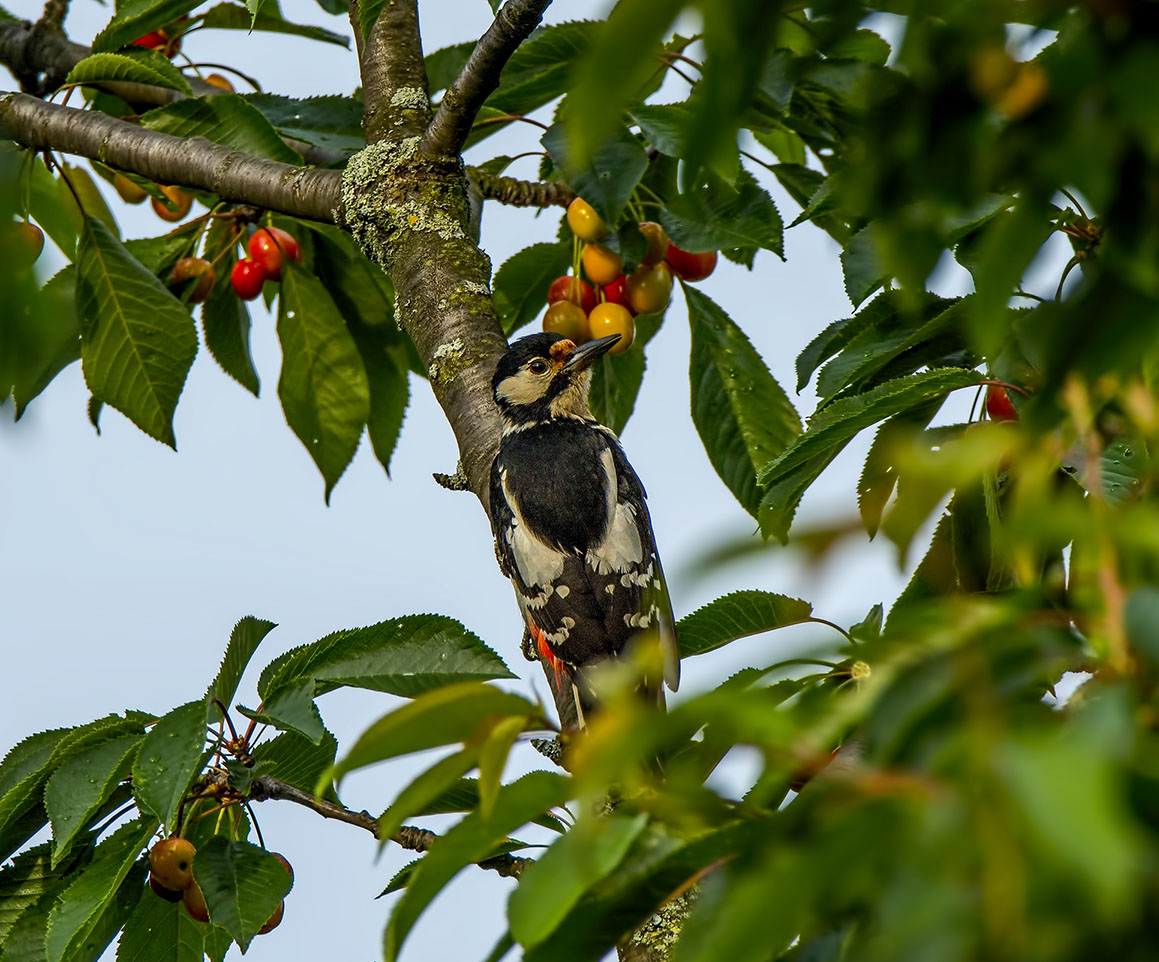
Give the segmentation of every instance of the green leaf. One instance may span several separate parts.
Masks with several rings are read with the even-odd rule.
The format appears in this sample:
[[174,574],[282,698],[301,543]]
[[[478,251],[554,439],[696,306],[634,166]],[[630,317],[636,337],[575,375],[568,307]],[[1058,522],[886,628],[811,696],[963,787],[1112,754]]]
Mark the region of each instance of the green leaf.
[[245,100],[260,111],[281,135],[303,141],[319,147],[337,150],[356,151],[366,146],[361,124],[363,105],[360,97],[324,96],[297,99],[265,93],[243,94]]
[[548,287],[553,280],[568,273],[571,266],[571,245],[565,242],[532,244],[513,255],[495,273],[492,283],[494,302],[504,333],[508,336],[536,319],[547,303]]
[[747,171],[741,171],[734,188],[715,175],[705,174],[695,186],[671,200],[660,212],[660,221],[674,244],[690,252],[703,252],[733,248],[756,247],[769,250],[783,257],[783,223],[772,200]]
[[[18,854],[10,864],[0,870],[0,947],[4,946],[22,914],[43,900],[46,895],[54,902],[56,894],[65,887],[67,877],[80,869],[92,855],[92,848],[86,844],[61,863],[53,865],[51,853],[52,844],[47,842]],[[45,926],[47,922],[48,905],[43,912]]]
[[[8,322],[16,325],[19,329],[15,336],[24,346],[12,353],[19,359],[13,368],[12,392],[15,402],[15,418],[19,420],[32,400],[39,396],[60,371],[80,358],[81,348],[80,333],[75,304],[75,269],[71,265],[56,274],[35,293],[32,309],[26,312],[13,310]],[[1,392],[7,385],[0,385]]]
[[534,728],[546,727],[541,708],[521,697],[478,681],[466,681],[429,691],[381,718],[367,729],[331,773],[336,781],[350,772],[384,760],[423,750],[467,741],[484,721],[492,717],[519,717],[535,722]]
[[553,932],[585,893],[616,869],[646,825],[649,816],[642,813],[632,817],[614,815],[582,819],[524,871],[518,887],[512,892],[508,904],[508,922],[512,935],[523,947],[531,947],[541,942]]
[[253,938],[271,916],[292,887],[292,878],[280,861],[259,847],[243,841],[230,841],[222,836],[216,836],[199,848],[194,864],[195,879],[205,898],[211,920],[225,929],[245,952]]
[[181,15],[188,13],[198,5],[199,0],[124,0],[116,6],[116,12],[112,19],[93,40],[92,47],[93,52],[113,51],[130,44],[136,39],[149,32],[172,22]]
[[692,333],[690,371],[693,420],[714,468],[744,508],[755,516],[761,500],[756,481],[756,471],[770,460],[779,456],[800,432],[800,423],[794,408],[742,331],[713,301],[695,289],[684,286]]
[[943,403],[938,397],[888,419],[879,429],[867,454],[857,486],[859,512],[870,539],[876,535],[884,509],[895,488],[898,479],[895,458],[899,445],[927,426]]
[[[478,780],[470,778],[462,778],[446,789],[444,793],[435,798],[413,813],[415,817],[428,815],[469,812],[477,808],[479,804]],[[565,830],[563,823],[552,814],[546,814],[533,822],[561,835]]]
[[[237,297],[230,280],[232,269],[237,260],[235,245],[231,245],[231,249],[217,265],[214,285],[202,308],[202,327],[206,344],[211,354],[223,371],[256,396],[260,394],[260,381],[253,359],[250,341],[251,321],[246,302]],[[215,253],[231,243],[235,236],[233,226],[224,221],[217,221],[210,228],[207,239],[207,250]]]
[[170,446],[176,446],[172,425],[173,413],[198,346],[196,334],[189,313],[155,276],[138,263],[100,221],[89,218],[82,234],[77,259],[77,307],[80,321],[82,361],[86,383],[96,398],[120,410],[144,432]]
[[[407,820],[424,812],[435,801],[444,797],[449,789],[461,782],[464,775],[476,766],[478,758],[478,748],[475,746],[461,750],[439,761],[423,772],[400,791],[395,799],[378,820],[378,838],[384,843],[395,835]],[[478,804],[479,798],[477,790],[474,794],[474,800]]]
[[490,817],[500,789],[503,774],[510,751],[516,740],[528,727],[528,718],[517,716],[498,719],[492,724],[480,726],[485,735],[478,753],[478,770],[479,814],[485,819]]
[[774,166],[773,171],[778,180],[800,205],[804,206],[819,185],[824,179],[824,175],[804,166],[806,161],[805,145],[800,136],[793,131],[780,126],[775,126],[768,130],[756,129],[751,130],[754,139],[772,153],[781,163]]
[[171,903],[147,893],[140,900],[133,913],[126,922],[118,944],[116,962],[201,962],[208,950],[206,943],[224,940],[229,943],[229,936],[219,927],[194,920],[180,903]]
[[807,385],[812,375],[823,362],[837,354],[849,343],[865,330],[895,315],[898,307],[887,294],[877,297],[861,311],[853,316],[832,322],[810,341],[797,358],[796,367],[798,378],[796,388],[798,394]]
[[[62,962],[81,949],[100,923],[102,915],[111,904],[156,829],[155,820],[143,817],[121,827],[97,847],[93,860],[69,886],[51,911],[46,938],[46,953],[48,962]],[[145,878],[142,873],[137,884],[138,891]]]
[[574,162],[570,153],[573,147],[562,124],[555,124],[542,136],[541,141],[555,164],[564,174],[567,184],[588,202],[610,228],[617,223],[621,213],[648,166],[647,153],[637,138],[622,125],[596,149],[589,162],[581,163]]
[[888,275],[877,246],[872,224],[855,233],[844,247],[840,258],[844,274],[846,292],[854,307],[858,306],[871,294],[884,283]]
[[474,40],[439,49],[426,55],[424,61],[430,91],[433,95],[451,86],[467,63],[476,45]]
[[178,91],[192,96],[192,90],[187,79],[166,57],[156,51],[139,48],[135,48],[121,53],[95,53],[83,59],[72,68],[65,80],[65,84],[96,85],[112,82],[145,84]]
[[65,762],[50,777],[45,787],[44,802],[52,827],[54,840],[53,867],[57,865],[68,852],[75,838],[112,793],[117,784],[129,775],[142,739],[140,734],[128,734],[94,746]]
[[258,688],[267,706],[284,692],[307,685],[311,696],[345,685],[411,697],[441,686],[464,681],[515,677],[495,652],[457,621],[438,615],[404,616],[367,627],[336,632],[312,644],[295,648],[278,658],[264,670]]
[[208,28],[281,33],[342,46],[349,48],[350,41],[347,36],[317,26],[297,24],[284,19],[277,14],[277,5],[270,3],[253,15],[243,6],[231,3],[220,3],[206,11],[201,17],[201,26]]
[[[515,50],[503,69],[499,86],[486,102],[487,107],[503,113],[525,115],[559,97],[570,89],[573,67],[587,56],[601,27],[598,22],[580,21],[551,25],[541,28]],[[490,125],[491,130],[500,125]]]
[[824,468],[857,433],[877,422],[957,389],[978,384],[982,377],[977,372],[959,369],[935,369],[888,381],[860,395],[836,400],[814,415],[806,431],[784,453],[761,469],[759,482],[765,489],[759,516],[762,532],[783,542],[787,540],[789,526],[803,493]]
[[674,158],[679,158],[684,155],[686,146],[685,133],[691,114],[688,104],[683,103],[660,105],[642,105],[632,108],[629,113],[633,120],[639,125],[646,140],[655,149]]
[[589,399],[590,410],[595,418],[618,434],[622,432],[632,414],[642,384],[646,366],[644,348],[660,327],[663,315],[652,314],[636,316],[636,337],[632,348],[620,354],[605,354],[594,367]]
[[200,136],[221,145],[241,150],[254,156],[289,164],[302,164],[302,158],[297,152],[288,147],[264,116],[241,95],[225,93],[209,97],[179,100],[141,115],[140,124],[146,128],[183,138]]
[[490,818],[485,820],[477,812],[469,815],[444,834],[419,863],[404,894],[395,907],[384,934],[384,955],[388,962],[394,962],[405,939],[420,915],[446,884],[466,866],[487,857],[508,835],[544,812],[566,800],[570,784],[568,778],[552,773],[539,771],[533,772],[502,788]]
[[[251,751],[256,765],[266,766],[265,770],[281,781],[307,792],[313,792],[319,781],[334,763],[337,750],[337,740],[327,731],[319,744],[295,732],[286,732],[257,746]],[[327,786],[324,796],[334,801],[337,797],[332,786]]]
[[681,657],[688,657],[714,650],[740,638],[812,620],[812,605],[805,601],[778,594],[755,590],[732,592],[713,601],[681,619],[677,626]]
[[409,375],[401,356],[402,349],[394,332],[384,327],[368,327],[350,314],[346,314],[347,323],[367,373],[370,402],[367,430],[375,455],[389,476],[391,459],[400,435],[409,401]]
[[282,280],[277,328],[284,356],[278,391],[288,423],[310,453],[324,478],[326,501],[356,451],[362,431],[370,412],[370,396],[365,367],[342,316],[319,279],[292,264]]
[[168,830],[174,830],[181,802],[188,787],[201,769],[206,748],[206,704],[202,698],[174,709],[160,719],[145,738],[133,767],[133,792],[144,810],[151,811]]
[[1103,450],[1099,462],[1104,496],[1109,504],[1115,505],[1130,499],[1138,492],[1148,469],[1149,458],[1147,447],[1139,437],[1120,436],[1111,441]]
[[221,710],[212,702],[218,699],[228,710],[236,693],[239,682],[252,656],[263,639],[275,627],[275,623],[245,615],[233,628],[228,645],[217,675],[208,688],[205,699],[207,704],[206,721],[213,723],[221,720]]

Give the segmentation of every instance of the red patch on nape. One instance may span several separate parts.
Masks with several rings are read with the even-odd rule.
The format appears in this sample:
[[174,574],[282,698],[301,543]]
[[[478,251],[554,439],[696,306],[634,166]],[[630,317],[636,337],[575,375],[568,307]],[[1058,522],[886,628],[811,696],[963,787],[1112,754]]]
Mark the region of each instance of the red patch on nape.
[[535,642],[538,653],[551,667],[555,675],[557,689],[562,690],[564,676],[567,674],[565,663],[555,655],[541,629],[533,622],[529,620],[528,625],[531,636]]
[[557,363],[562,363],[563,360],[575,350],[577,345],[572,341],[568,339],[563,339],[552,344],[550,348],[550,355],[552,360]]

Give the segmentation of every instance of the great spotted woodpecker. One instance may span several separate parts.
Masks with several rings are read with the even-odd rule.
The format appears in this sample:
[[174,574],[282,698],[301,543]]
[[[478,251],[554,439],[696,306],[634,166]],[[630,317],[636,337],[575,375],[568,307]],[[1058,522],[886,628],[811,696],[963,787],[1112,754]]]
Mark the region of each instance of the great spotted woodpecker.
[[[516,340],[499,361],[491,386],[503,419],[503,438],[491,472],[491,516],[500,568],[512,581],[533,647],[555,671],[548,673],[563,727],[579,727],[596,704],[587,669],[620,654],[635,635],[657,637],[663,657],[663,680],[674,691],[679,683],[679,663],[675,625],[642,485],[612,431],[592,418],[587,404],[593,364],[618,341],[617,334],[579,346],[555,334],[543,333]],[[645,678],[646,694],[664,702],[660,678]]]

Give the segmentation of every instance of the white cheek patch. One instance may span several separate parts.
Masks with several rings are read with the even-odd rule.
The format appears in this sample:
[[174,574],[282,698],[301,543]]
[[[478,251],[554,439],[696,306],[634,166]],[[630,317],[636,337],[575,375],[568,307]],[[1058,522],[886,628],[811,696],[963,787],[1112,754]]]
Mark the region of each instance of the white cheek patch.
[[527,372],[520,372],[506,378],[498,385],[497,392],[503,399],[514,405],[522,405],[531,404],[539,400],[546,392],[549,379],[536,377]]

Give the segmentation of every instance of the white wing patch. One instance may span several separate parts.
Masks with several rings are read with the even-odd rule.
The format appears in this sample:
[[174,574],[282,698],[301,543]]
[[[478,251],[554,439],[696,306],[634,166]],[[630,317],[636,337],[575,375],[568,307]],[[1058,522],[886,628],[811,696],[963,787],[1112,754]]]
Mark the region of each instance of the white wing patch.
[[[519,511],[516,501],[511,495],[507,486],[506,471],[501,468],[500,475],[505,499],[511,509],[513,517],[505,536],[512,551],[521,580],[526,586],[550,585],[562,575],[565,559],[562,553],[538,539],[525,523]],[[546,594],[542,603],[546,603]]]
[[599,574],[604,575],[614,572],[623,572],[639,564],[644,555],[636,520],[635,510],[630,504],[618,502],[618,485],[614,459],[610,449],[605,448],[601,453],[601,461],[606,477],[608,523],[603,541],[586,552],[586,563]]

